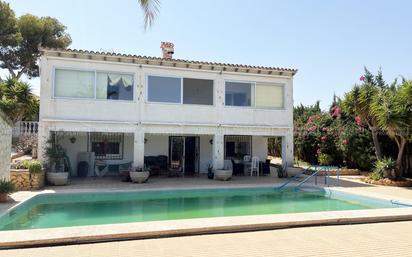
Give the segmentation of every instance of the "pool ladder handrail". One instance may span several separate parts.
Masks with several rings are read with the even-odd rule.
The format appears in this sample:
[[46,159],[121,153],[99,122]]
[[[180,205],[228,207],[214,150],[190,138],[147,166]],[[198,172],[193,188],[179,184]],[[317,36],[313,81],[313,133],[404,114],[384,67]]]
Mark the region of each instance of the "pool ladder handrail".
[[329,187],[330,185],[330,170],[332,169],[336,169],[337,173],[336,173],[337,175],[336,186],[339,186],[340,168],[341,167],[335,166],[315,166],[319,168],[317,171],[315,167],[315,172],[310,175],[297,185],[296,188],[300,187],[302,185],[307,182],[310,178],[314,177],[315,179],[315,185],[317,185],[317,178],[318,174],[322,171],[326,171],[326,175],[324,176],[325,182],[323,183]]
[[317,178],[318,174],[322,171],[326,171],[325,181],[325,185],[330,186],[330,174],[329,174],[331,169],[336,169],[337,173],[336,172],[337,175],[336,186],[339,186],[340,171],[340,167],[336,166],[324,166],[314,165],[310,165],[307,167],[301,172],[291,177],[283,184],[279,187],[276,189],[281,189],[283,188],[291,182],[294,181],[298,181],[298,178],[306,172],[307,172],[312,166],[315,170],[316,171],[307,177],[296,186],[293,188],[298,188],[304,184],[310,179],[313,177],[315,178],[315,185],[317,185]]
[[276,189],[281,189],[287,185],[291,182],[293,181],[297,181],[299,177],[305,173],[310,167],[315,167],[315,165],[310,165],[307,167],[301,172],[297,174],[292,176],[283,184]]
[[412,207],[412,204],[404,203],[403,203],[398,200],[390,200],[391,204],[394,205],[398,206],[398,207],[402,206],[403,207]]

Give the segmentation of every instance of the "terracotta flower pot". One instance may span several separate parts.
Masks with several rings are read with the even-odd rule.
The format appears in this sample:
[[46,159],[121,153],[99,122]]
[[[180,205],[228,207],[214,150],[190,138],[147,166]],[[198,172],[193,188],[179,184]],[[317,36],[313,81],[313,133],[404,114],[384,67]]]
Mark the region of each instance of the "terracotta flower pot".
[[0,202],[4,203],[8,201],[8,194],[6,193],[0,193]]

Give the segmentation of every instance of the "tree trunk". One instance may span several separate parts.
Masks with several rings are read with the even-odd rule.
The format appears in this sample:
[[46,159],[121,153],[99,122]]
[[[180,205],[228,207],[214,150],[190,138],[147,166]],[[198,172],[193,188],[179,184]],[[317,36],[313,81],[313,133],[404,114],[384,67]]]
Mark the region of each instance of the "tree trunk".
[[373,142],[375,150],[375,155],[376,153],[377,160],[382,160],[382,156],[381,149],[378,138],[378,133],[376,127],[372,127],[372,125],[370,128],[371,130]]
[[406,139],[402,137],[400,141],[396,163],[397,165],[397,169],[396,173],[397,177],[401,177],[403,174],[403,157],[405,150],[405,148],[407,141]]

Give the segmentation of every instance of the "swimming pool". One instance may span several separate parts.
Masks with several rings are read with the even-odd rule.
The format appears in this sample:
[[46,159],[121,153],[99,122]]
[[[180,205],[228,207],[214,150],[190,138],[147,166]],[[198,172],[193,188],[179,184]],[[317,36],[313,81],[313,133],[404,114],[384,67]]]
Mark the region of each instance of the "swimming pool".
[[280,191],[273,188],[237,188],[235,189],[207,189],[118,192],[54,194],[40,194],[10,210],[0,217],[0,230],[13,230],[62,227],[151,221],[233,216],[292,213],[344,210],[354,210],[399,207],[387,201],[334,192],[326,189],[308,191],[304,190],[289,189]]

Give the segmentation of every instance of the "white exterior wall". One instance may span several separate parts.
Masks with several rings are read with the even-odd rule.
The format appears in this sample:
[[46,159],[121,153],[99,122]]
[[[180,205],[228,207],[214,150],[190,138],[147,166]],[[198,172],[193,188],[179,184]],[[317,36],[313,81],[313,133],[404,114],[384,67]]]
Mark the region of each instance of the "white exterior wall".
[[203,135],[205,136],[200,136],[200,160],[199,167],[200,173],[207,173],[207,170],[209,165],[213,165],[213,154],[212,156],[213,145],[209,143],[212,138],[213,140],[213,136],[209,135]]
[[11,125],[7,122],[5,117],[1,112],[0,114],[0,179],[4,178],[5,179],[9,180],[10,178],[10,165],[11,153],[12,133],[12,129]]
[[252,156],[258,156],[261,161],[263,161],[267,158],[268,154],[268,148],[267,139],[266,137],[254,136],[252,138]]
[[146,144],[145,145],[145,156],[151,156],[164,155],[168,156],[168,150],[169,136],[167,135],[149,135],[151,134],[144,136],[147,140]]
[[[70,174],[74,176],[77,175],[77,153],[79,152],[83,152],[87,151],[88,142],[86,141],[88,140],[87,133],[83,132],[79,133],[77,132],[72,133],[69,133],[65,135],[59,140],[59,144],[66,150],[66,155],[69,157],[72,168],[72,173]],[[70,140],[71,137],[75,137],[76,139],[75,143],[72,143]]]
[[[150,155],[152,148],[146,149],[143,140],[146,134],[159,133],[206,135],[214,135],[216,144],[211,146],[212,161],[215,168],[223,167],[223,142],[218,141],[225,135],[280,136],[286,137],[285,144],[285,157],[289,164],[293,164],[293,84],[292,77],[285,76],[253,74],[199,70],[169,67],[143,65],[79,59],[42,56],[41,61],[41,82],[40,133],[46,136],[49,130],[119,132],[130,132],[135,134],[133,159],[136,165],[143,165],[143,155]],[[130,73],[134,74],[134,101],[75,99],[54,99],[53,93],[54,68],[62,68]],[[146,103],[146,75],[158,75],[210,79],[214,81],[214,106]],[[232,107],[224,105],[225,93],[224,87],[225,80],[229,80],[283,84],[285,88],[284,109],[265,109],[250,107]],[[257,152],[263,157],[267,151],[267,143],[260,144],[256,143],[255,147],[263,147]],[[204,160],[201,164],[202,169],[207,165],[208,161]],[[164,152],[164,147],[168,147],[166,142],[165,146],[159,146]],[[39,143],[39,151],[42,145],[44,141]]]

